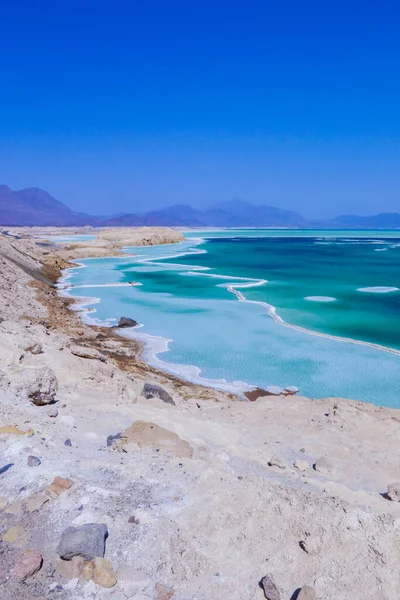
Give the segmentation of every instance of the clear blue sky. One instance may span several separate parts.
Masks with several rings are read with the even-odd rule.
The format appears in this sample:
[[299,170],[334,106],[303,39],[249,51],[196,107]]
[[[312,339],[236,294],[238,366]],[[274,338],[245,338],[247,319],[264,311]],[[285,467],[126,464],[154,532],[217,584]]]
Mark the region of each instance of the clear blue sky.
[[323,217],[350,211],[362,214],[400,210],[400,10],[398,2],[313,1],[183,1],[1,0],[0,9],[0,180],[14,188],[40,186],[75,209],[98,213],[133,212],[180,202],[200,206],[235,197],[297,210],[308,216]]

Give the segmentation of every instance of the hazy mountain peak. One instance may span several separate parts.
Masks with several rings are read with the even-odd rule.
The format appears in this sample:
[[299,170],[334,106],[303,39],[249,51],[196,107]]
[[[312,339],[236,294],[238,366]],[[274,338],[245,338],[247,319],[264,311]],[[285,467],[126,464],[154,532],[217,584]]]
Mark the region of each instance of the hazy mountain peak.
[[229,200],[221,201],[213,204],[210,208],[212,210],[218,209],[219,210],[224,210],[237,212],[240,211],[247,210],[256,206],[249,202],[239,198],[235,198]]
[[75,226],[91,225],[104,226],[133,226],[150,225],[188,227],[259,227],[310,228],[362,228],[371,229],[375,228],[388,229],[400,228],[400,213],[383,213],[372,216],[342,215],[332,220],[318,221],[307,219],[295,211],[264,205],[256,205],[238,198],[217,203],[206,209],[197,209],[188,205],[178,204],[138,215],[133,212],[125,214],[118,214],[111,217],[92,216],[72,211],[69,207],[55,199],[46,191],[36,187],[13,191],[7,185],[0,185],[0,225]]

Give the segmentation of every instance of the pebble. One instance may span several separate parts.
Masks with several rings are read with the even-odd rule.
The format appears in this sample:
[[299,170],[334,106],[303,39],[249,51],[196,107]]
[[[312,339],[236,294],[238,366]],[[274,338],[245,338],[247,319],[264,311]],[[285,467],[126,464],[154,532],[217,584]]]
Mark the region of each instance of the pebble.
[[65,446],[70,447],[72,446],[71,440],[70,439],[66,439],[64,443]]
[[35,467],[40,465],[41,464],[41,460],[38,457],[31,455],[27,457],[27,465],[30,467]]
[[24,528],[20,526],[16,526],[12,527],[5,533],[3,537],[3,541],[10,543],[14,543],[21,538],[26,535],[26,532]]
[[400,502],[400,483],[392,483],[388,485],[387,492],[387,496],[391,501]]
[[165,403],[171,404],[171,405],[175,406],[175,402],[170,394],[164,389],[158,385],[149,383],[145,383],[141,393],[141,397],[142,396],[148,399],[152,398],[157,397]]
[[58,409],[55,407],[57,406],[51,406],[47,409],[46,413],[48,417],[54,418],[58,416]]
[[12,426],[6,426],[0,427],[0,433],[1,435],[5,434],[18,435],[24,435],[28,433],[20,429],[16,426],[10,425]]
[[307,586],[303,586],[297,596],[297,600],[316,600],[316,594],[314,589],[310,586],[306,585]]
[[66,560],[60,559],[58,566],[60,572],[65,579],[69,580],[78,578],[78,580],[81,576],[84,565],[84,558],[81,556],[75,556],[70,560]]
[[37,510],[44,504],[50,500],[50,497],[44,492],[46,491],[42,491],[29,498],[26,502],[26,507],[29,513],[35,512]]
[[261,581],[261,585],[264,591],[265,598],[268,600],[281,600],[281,596],[274,582],[270,576],[268,575],[267,575],[263,577]]
[[41,343],[39,342],[36,342],[32,343],[27,343],[25,347],[24,346],[24,351],[29,352],[35,355],[40,354],[43,352],[43,348]]
[[71,480],[57,476],[50,485],[47,486],[44,490],[49,497],[54,499],[63,493],[73,485],[73,483]]
[[39,571],[42,566],[43,562],[43,558],[38,552],[34,551],[27,551],[23,556],[16,564],[14,568],[12,573],[12,577],[17,580],[24,581],[29,577],[33,576],[37,572]]
[[174,588],[158,583],[155,584],[156,600],[171,600],[175,594]]
[[81,579],[86,580],[92,580],[94,573],[94,565],[93,561],[88,562],[84,563],[81,574]]
[[111,565],[110,561],[104,558],[96,557],[93,562],[94,564],[93,581],[99,585],[106,588],[110,588],[116,585],[117,579]]
[[335,473],[334,472],[334,468],[330,461],[325,457],[322,457],[318,459],[314,465],[314,468],[316,471],[326,475]]
[[294,463],[294,467],[300,471],[302,472],[306,472],[308,470],[309,466],[308,462],[303,460],[296,460]]
[[17,501],[8,506],[5,510],[5,513],[10,514],[16,515],[20,515],[22,513],[23,509],[23,507],[22,502]]

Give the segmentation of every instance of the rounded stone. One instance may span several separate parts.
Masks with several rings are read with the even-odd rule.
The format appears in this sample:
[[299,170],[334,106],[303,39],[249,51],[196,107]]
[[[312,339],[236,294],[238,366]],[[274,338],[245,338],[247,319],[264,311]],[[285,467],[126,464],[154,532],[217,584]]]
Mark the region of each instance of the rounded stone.
[[93,562],[94,564],[93,581],[99,585],[106,588],[110,588],[116,585],[117,579],[113,571],[111,563],[107,559],[96,557]]
[[17,563],[14,568],[12,574],[13,579],[21,581],[25,581],[29,577],[33,576],[37,572],[39,571],[43,563],[43,558],[38,552],[34,551],[27,551],[23,556]]
[[316,594],[314,589],[310,586],[307,585],[302,587],[297,597],[297,600],[316,600]]
[[14,543],[20,539],[25,536],[26,532],[24,528],[20,526],[16,526],[12,527],[5,533],[3,537],[3,541],[10,543]]
[[325,457],[320,457],[316,462],[314,466],[315,471],[325,475],[330,475],[334,473],[334,468],[330,461]]
[[30,467],[36,467],[40,465],[41,464],[41,460],[38,457],[31,455],[27,457],[27,465]]

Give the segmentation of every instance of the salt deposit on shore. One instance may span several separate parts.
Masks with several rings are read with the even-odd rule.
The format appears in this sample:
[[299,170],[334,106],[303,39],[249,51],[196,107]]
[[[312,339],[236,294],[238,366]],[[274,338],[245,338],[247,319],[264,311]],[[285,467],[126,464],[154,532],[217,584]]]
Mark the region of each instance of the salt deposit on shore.
[[[273,591],[276,599],[289,600],[297,589],[310,585],[319,600],[360,600],[377,597],[387,600],[398,597],[400,498],[398,445],[400,438],[400,411],[336,398],[317,401],[301,397],[260,396],[255,402],[243,402],[234,395],[186,383],[146,365],[141,359],[139,343],[119,336],[112,328],[90,327],[81,322],[76,311],[67,310],[71,300],[59,297],[54,284],[60,272],[81,249],[41,247],[32,240],[0,236],[0,358],[1,536],[0,587],[2,600],[42,598],[72,600],[113,598],[117,600],[261,600]],[[131,231],[117,239],[113,233],[99,237],[117,252],[123,244],[178,241],[180,233],[166,230]],[[92,245],[89,252],[104,251]]]

